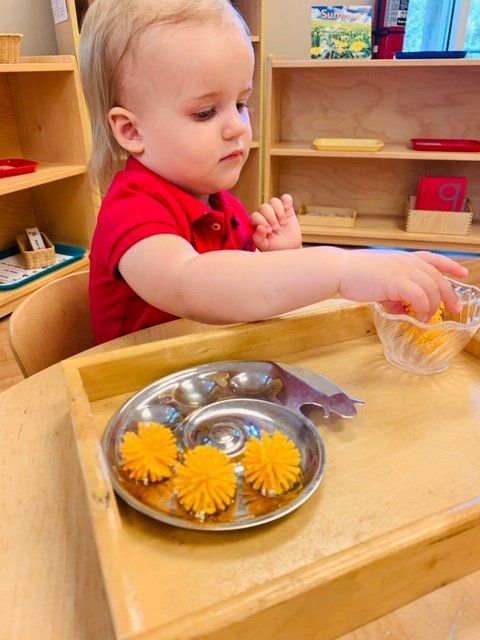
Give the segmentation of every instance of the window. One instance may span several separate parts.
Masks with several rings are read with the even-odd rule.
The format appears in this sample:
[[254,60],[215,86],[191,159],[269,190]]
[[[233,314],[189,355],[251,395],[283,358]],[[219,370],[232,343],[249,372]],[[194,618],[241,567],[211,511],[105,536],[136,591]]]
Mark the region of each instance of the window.
[[465,49],[472,54],[472,57],[480,57],[480,0],[471,0],[470,7],[467,20],[465,42]]
[[410,0],[404,45],[404,51],[439,50],[467,50],[469,57],[480,58],[480,0]]

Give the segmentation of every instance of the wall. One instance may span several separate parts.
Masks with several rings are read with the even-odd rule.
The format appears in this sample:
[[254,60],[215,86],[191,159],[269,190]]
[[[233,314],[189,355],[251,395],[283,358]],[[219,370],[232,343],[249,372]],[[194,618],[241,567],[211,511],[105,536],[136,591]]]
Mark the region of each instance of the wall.
[[54,27],[50,0],[0,0],[0,33],[23,33],[24,37],[21,46],[21,55],[45,55],[57,53]]
[[266,6],[266,53],[275,53],[291,59],[310,59],[310,6],[317,4],[362,5],[372,5],[374,0],[340,0],[336,3],[331,0],[279,0],[265,0]]
[[[323,0],[266,0],[266,47],[267,53],[278,53],[287,58],[300,59],[306,59],[310,57],[309,48],[310,4],[329,4]],[[22,55],[39,55],[57,53],[56,44],[50,0],[0,0],[0,32],[21,32],[25,36],[22,42]],[[337,4],[372,4],[372,0],[342,0]]]

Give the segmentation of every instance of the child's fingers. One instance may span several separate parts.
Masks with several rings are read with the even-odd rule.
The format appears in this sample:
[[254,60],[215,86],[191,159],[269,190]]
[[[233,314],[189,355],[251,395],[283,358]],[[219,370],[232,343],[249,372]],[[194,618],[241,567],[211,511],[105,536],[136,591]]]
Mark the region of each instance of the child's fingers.
[[454,276],[463,277],[468,274],[468,269],[448,257],[427,252],[416,252],[415,256],[421,259],[420,264],[424,270],[430,274],[438,287],[440,296],[449,310],[455,313],[460,311],[460,299],[447,278],[442,275],[442,273],[447,273]]
[[270,203],[264,203],[259,207],[259,211],[266,221],[269,226],[274,230],[278,229],[279,225],[275,211]]
[[404,314],[406,311],[406,306],[404,302],[398,301],[383,300],[379,302],[385,309],[388,313],[395,314]]
[[468,274],[468,269],[462,265],[450,258],[449,257],[424,251],[417,251],[413,255],[434,267],[442,273],[448,274],[454,277],[464,278]]
[[271,198],[268,203],[264,203],[258,210],[267,218],[274,231],[279,229],[283,219],[285,218],[285,214],[283,205],[279,198]]
[[426,322],[432,314],[430,311],[431,307],[429,298],[424,290],[420,285],[408,278],[403,278],[397,282],[397,294],[395,298],[406,301],[408,301],[416,316],[421,321]]
[[411,274],[410,278],[415,285],[421,287],[428,300],[428,308],[425,317],[418,316],[421,320],[426,321],[431,318],[440,304],[441,300],[440,280],[444,280],[444,278],[435,274],[433,278],[429,273],[419,269]]
[[289,215],[291,215],[295,213],[293,207],[293,197],[289,194],[283,194],[281,197],[281,201],[284,207],[286,216],[289,217]]
[[260,226],[264,227],[267,233],[272,233],[272,227],[267,218],[261,213],[257,211],[250,215],[250,219],[252,224],[255,229]]
[[267,231],[265,227],[260,225],[261,226],[257,226],[253,234],[253,240],[255,245],[260,251],[264,251],[268,250],[269,245],[269,241],[267,235]]
[[441,298],[444,302],[447,309],[454,313],[459,313],[461,310],[461,302],[460,297],[454,290],[450,282],[446,278],[442,277],[439,284],[440,290],[440,294]]

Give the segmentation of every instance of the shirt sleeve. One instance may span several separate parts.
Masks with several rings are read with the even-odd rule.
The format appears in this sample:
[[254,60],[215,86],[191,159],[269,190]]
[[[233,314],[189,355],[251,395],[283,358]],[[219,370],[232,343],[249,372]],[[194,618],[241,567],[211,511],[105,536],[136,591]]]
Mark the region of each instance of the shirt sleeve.
[[106,196],[106,200],[100,212],[96,231],[97,239],[100,243],[104,259],[108,267],[109,274],[115,277],[119,277],[118,264],[125,252],[140,241],[148,237],[161,234],[171,234],[185,237],[186,233],[172,210],[153,193],[148,192],[144,184],[137,184],[133,181],[129,181],[116,191],[113,197]]

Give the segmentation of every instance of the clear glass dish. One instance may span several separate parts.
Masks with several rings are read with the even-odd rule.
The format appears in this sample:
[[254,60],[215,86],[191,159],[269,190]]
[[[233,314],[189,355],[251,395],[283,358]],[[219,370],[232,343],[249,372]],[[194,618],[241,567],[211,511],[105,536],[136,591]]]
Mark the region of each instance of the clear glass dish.
[[424,323],[406,314],[390,314],[380,303],[372,303],[375,327],[384,348],[384,355],[390,363],[408,372],[422,374],[438,373],[447,369],[453,357],[459,353],[473,336],[480,325],[480,288],[462,283],[449,279],[461,299],[462,307],[460,314],[455,314],[445,311],[445,319],[438,323]]

